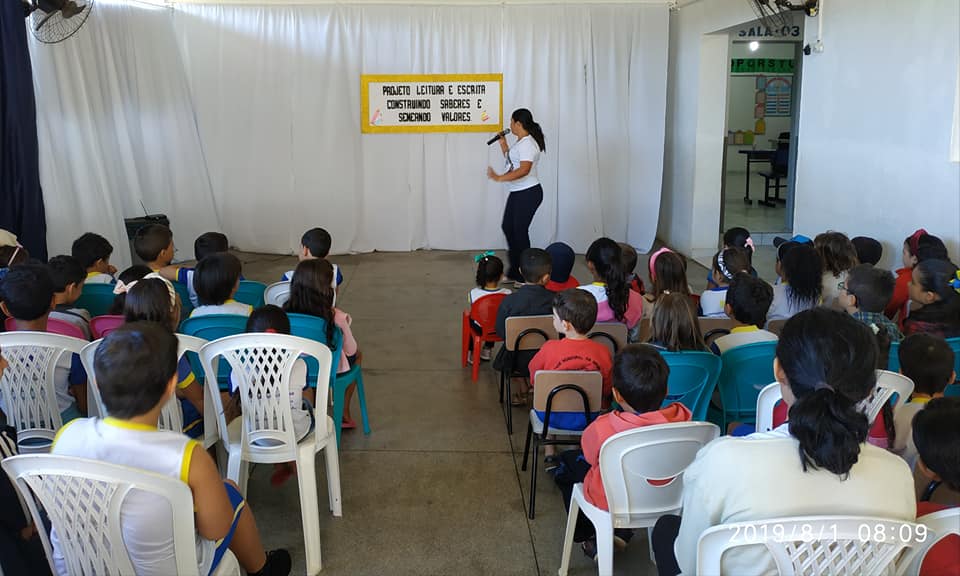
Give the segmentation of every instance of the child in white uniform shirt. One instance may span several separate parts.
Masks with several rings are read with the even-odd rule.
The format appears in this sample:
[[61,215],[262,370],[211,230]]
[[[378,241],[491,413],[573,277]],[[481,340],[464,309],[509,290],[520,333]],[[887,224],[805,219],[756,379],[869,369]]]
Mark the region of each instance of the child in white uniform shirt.
[[114,276],[118,271],[109,261],[113,248],[109,241],[99,234],[89,232],[82,235],[73,242],[72,246],[71,255],[76,258],[84,269],[86,274],[86,283],[94,284],[101,283],[111,284],[115,282]]
[[194,275],[194,285],[200,305],[192,311],[191,317],[216,314],[233,314],[249,316],[252,311],[252,306],[232,300],[239,286],[242,265],[237,257],[229,253],[215,253],[208,256],[198,263]]
[[718,318],[726,318],[725,304],[729,283],[738,272],[748,272],[751,269],[749,255],[741,249],[733,248],[727,248],[720,251],[714,256],[711,276],[716,286],[705,290],[701,295],[699,303],[701,317]]

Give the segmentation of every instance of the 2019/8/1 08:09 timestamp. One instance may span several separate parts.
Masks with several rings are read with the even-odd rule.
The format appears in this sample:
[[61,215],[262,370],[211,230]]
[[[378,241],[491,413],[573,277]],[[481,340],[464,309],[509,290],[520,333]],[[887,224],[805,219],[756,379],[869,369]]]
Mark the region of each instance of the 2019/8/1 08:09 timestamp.
[[742,544],[751,544],[769,541],[777,542],[854,540],[862,542],[915,541],[924,542],[928,535],[928,528],[922,524],[912,524],[878,521],[876,522],[860,522],[856,527],[856,535],[845,530],[843,534],[837,524],[827,523],[812,524],[808,523],[791,523],[787,524],[775,523],[740,523],[729,526],[731,543]]

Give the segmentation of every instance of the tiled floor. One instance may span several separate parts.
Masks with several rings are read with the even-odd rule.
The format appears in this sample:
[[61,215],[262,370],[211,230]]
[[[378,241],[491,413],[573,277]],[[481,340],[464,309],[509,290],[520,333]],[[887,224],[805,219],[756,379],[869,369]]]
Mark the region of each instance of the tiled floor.
[[[785,205],[781,203],[774,207],[769,207],[758,204],[758,200],[762,199],[764,194],[764,179],[757,174],[755,170],[751,172],[750,188],[750,196],[753,201],[752,205],[745,204],[743,200],[746,174],[744,172],[730,171],[726,173],[725,191],[726,199],[724,204],[723,229],[727,229],[735,226],[741,226],[756,234],[788,231],[790,226],[786,221],[786,210]],[[786,191],[781,189],[781,197],[786,197]]]

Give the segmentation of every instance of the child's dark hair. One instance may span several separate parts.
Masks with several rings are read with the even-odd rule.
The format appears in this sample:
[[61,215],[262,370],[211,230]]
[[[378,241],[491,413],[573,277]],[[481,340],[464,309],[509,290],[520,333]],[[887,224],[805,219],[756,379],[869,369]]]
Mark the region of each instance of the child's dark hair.
[[551,281],[562,283],[567,282],[570,278],[571,272],[575,262],[575,254],[572,248],[568,245],[562,242],[554,242],[548,246],[545,250],[551,257]]
[[926,468],[937,475],[951,490],[960,491],[960,428],[957,424],[960,419],[960,398],[936,398],[929,401],[924,408],[914,416],[912,424],[912,438],[921,461]]
[[493,283],[498,282],[502,275],[504,267],[501,259],[496,256],[490,255],[483,255],[478,262],[475,281],[477,286],[483,288],[489,283]]
[[935,259],[944,260],[950,260],[946,246],[939,237],[927,234],[919,236],[917,243],[917,249],[915,255],[919,263],[927,260]]
[[242,270],[242,264],[236,256],[227,252],[222,252],[209,255],[198,263],[196,267],[193,280],[194,286],[200,305],[222,305],[230,298],[240,278]]
[[877,346],[873,333],[866,325],[839,311],[818,307],[795,314],[784,325],[775,352],[796,401],[789,410],[789,431],[798,441],[803,470],[823,468],[844,478],[858,459],[861,444],[867,439],[869,422],[858,406],[874,389],[876,384]]
[[65,291],[69,285],[82,283],[86,278],[87,274],[86,270],[77,259],[71,256],[64,255],[60,255],[49,259],[47,265],[50,276],[55,292],[59,293]]
[[730,248],[738,248],[747,252],[748,260],[752,258],[753,249],[748,242],[751,237],[750,233],[747,229],[740,227],[732,227],[725,232],[723,236],[723,246]]
[[851,242],[854,246],[857,254],[858,260],[861,264],[867,264],[876,265],[882,257],[883,248],[880,242],[873,238],[862,236],[858,236],[851,239]]
[[289,298],[283,307],[284,312],[312,315],[323,319],[326,324],[326,334],[327,344],[331,349],[335,348],[334,335],[335,337],[334,311],[333,307],[334,293],[332,282],[334,274],[332,264],[324,259],[314,259],[300,261],[296,268],[291,282]]
[[893,295],[896,281],[891,272],[868,264],[860,264],[849,270],[845,283],[847,293],[856,297],[858,308],[863,311],[875,313],[883,312]]
[[821,297],[823,284],[823,270],[821,257],[812,246],[802,244],[792,248],[784,255],[781,264],[784,279],[788,283],[787,292],[789,300],[799,307],[805,306],[809,307],[818,305]]
[[899,359],[902,373],[914,382],[914,392],[929,395],[941,393],[950,382],[955,366],[955,355],[953,351],[944,339],[926,333],[918,333],[910,336],[901,341],[898,352]]
[[638,260],[638,255],[636,249],[628,243],[619,243],[621,250],[624,275],[625,279],[630,279],[634,275]]
[[621,247],[611,239],[603,237],[594,241],[587,250],[585,257],[587,261],[592,264],[597,276],[606,284],[605,289],[609,305],[616,319],[622,321],[625,317],[629,302],[629,287],[624,272]]
[[134,286],[127,291],[123,311],[125,322],[134,322],[141,321],[158,323],[171,330],[175,330],[179,317],[171,302],[168,286],[162,279],[156,278],[139,279]]
[[[133,265],[118,274],[117,280],[125,284],[142,279],[143,277],[152,272],[150,268],[144,265]],[[125,306],[126,292],[114,296],[114,301],[109,312],[110,315],[123,315]]]
[[0,286],[0,299],[5,305],[11,316],[17,320],[28,321],[36,320],[49,313],[54,293],[54,287],[49,271],[44,265],[37,263],[26,263],[10,267]]
[[689,294],[689,284],[686,274],[686,261],[684,257],[674,252],[665,252],[657,256],[654,265],[655,275],[653,279],[654,289],[654,296],[657,300],[664,292]]
[[643,344],[631,344],[620,350],[615,356],[613,362],[613,386],[631,408],[640,413],[659,409],[666,397],[669,374],[669,366],[655,347]]
[[662,295],[657,302],[651,321],[651,332],[650,341],[664,347],[669,351],[673,352],[685,350],[707,351],[694,307],[688,295],[677,293],[671,293]]
[[543,277],[551,274],[552,266],[552,260],[549,254],[545,250],[537,248],[528,248],[521,253],[520,271],[526,283],[538,283]]
[[301,236],[301,245],[307,248],[311,255],[316,258],[326,258],[330,251],[332,243],[332,239],[329,233],[323,228],[316,227],[308,230]]
[[112,254],[113,248],[109,241],[101,235],[87,231],[73,242],[71,252],[72,256],[78,260],[80,264],[85,270],[93,267],[96,262],[100,260],[108,260]]
[[534,121],[532,114],[527,108],[519,108],[514,111],[511,116],[512,120],[521,124],[524,129],[533,137],[541,151],[545,151],[545,137],[539,124]]
[[27,262],[30,258],[29,253],[25,247],[11,246],[2,246],[0,249],[0,268],[4,267],[8,267]]
[[153,262],[159,257],[160,253],[168,247],[173,239],[173,234],[169,227],[159,224],[152,224],[141,227],[137,231],[134,238],[134,250],[139,258],[146,262]]
[[735,275],[727,290],[725,302],[730,306],[734,320],[747,325],[764,326],[766,322],[766,317],[773,300],[773,289],[768,283],[761,279],[752,277],[748,272],[740,272]]
[[250,333],[266,332],[270,331],[281,334],[289,334],[291,330],[289,318],[282,308],[272,304],[268,304],[254,310],[249,317],[246,325],[245,332]]
[[138,321],[121,325],[106,336],[95,352],[94,363],[98,386],[104,404],[111,416],[126,419],[145,414],[159,404],[171,380],[177,373],[178,340],[170,329],[155,322]]
[[737,248],[727,248],[716,253],[713,258],[713,270],[719,271],[725,283],[731,281],[738,272],[749,272],[751,268],[750,258],[747,251]]
[[913,281],[919,284],[924,291],[934,293],[938,296],[939,301],[929,306],[941,306],[940,321],[949,324],[960,324],[960,281],[957,266],[946,260],[933,259],[920,262],[916,266],[912,277]]
[[218,232],[206,232],[197,237],[194,243],[195,260],[199,262],[207,256],[214,253],[225,252],[229,251],[229,245],[228,240],[225,234]]
[[560,320],[570,322],[577,334],[586,335],[592,329],[596,322],[597,314],[597,302],[594,296],[587,291],[577,288],[573,288],[556,293],[552,306]]
[[859,263],[855,246],[845,234],[833,231],[829,231],[817,235],[814,240],[814,247],[820,255],[823,268],[835,275],[839,275],[843,272],[850,269]]

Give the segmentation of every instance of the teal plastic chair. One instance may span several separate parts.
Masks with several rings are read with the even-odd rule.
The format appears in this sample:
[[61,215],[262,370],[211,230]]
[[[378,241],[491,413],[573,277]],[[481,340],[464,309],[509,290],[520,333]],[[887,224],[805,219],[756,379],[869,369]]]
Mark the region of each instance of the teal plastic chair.
[[944,391],[944,397],[960,397],[960,384],[951,384],[946,387]]
[[777,343],[778,342],[761,342],[734,347],[723,353],[720,358],[722,363],[718,384],[722,405],[721,430],[726,431],[727,425],[731,422],[755,423],[757,398],[763,388],[776,380],[773,371],[773,364]]
[[[350,384],[356,382],[358,402],[360,406],[363,431],[365,435],[370,435],[370,429],[361,368],[357,365],[352,366],[349,370],[337,375],[343,344],[342,332],[336,327],[334,333],[334,346],[330,380],[333,391],[333,418],[336,428],[337,441],[339,447],[342,431],[342,422],[345,400],[345,391]],[[304,314],[288,313],[290,321],[292,335],[312,339],[327,344],[326,323],[322,318]],[[316,371],[318,367],[315,361],[311,362],[311,358],[306,358],[308,373],[308,381],[316,381]]]
[[114,288],[114,284],[84,284],[81,295],[74,305],[75,308],[81,308],[87,310],[92,317],[101,316],[109,314],[116,296],[113,292]]
[[187,319],[188,319],[194,308],[186,285],[179,282],[172,282],[175,289],[181,300],[181,323]]
[[[212,341],[220,338],[244,333],[248,317],[240,315],[223,314],[221,315],[208,315],[185,319],[180,326],[179,332],[190,336],[194,336],[208,341]],[[231,371],[229,363],[220,361],[217,377],[218,387],[225,392],[230,390],[229,376]],[[203,385],[203,371],[202,366],[196,354],[188,352],[188,357],[195,376]]]
[[691,410],[693,421],[705,421],[710,399],[716,386],[721,370],[721,357],[709,352],[684,351],[680,352],[660,352],[670,369],[667,395],[663,403],[664,407],[673,402],[679,402]]
[[899,347],[900,343],[899,341],[891,342],[889,352],[888,365],[887,369],[892,372],[900,372],[899,351]]
[[255,281],[241,280],[237,291],[234,297],[236,301],[250,305],[254,308],[258,308],[264,305],[264,293],[266,288],[265,284]]

